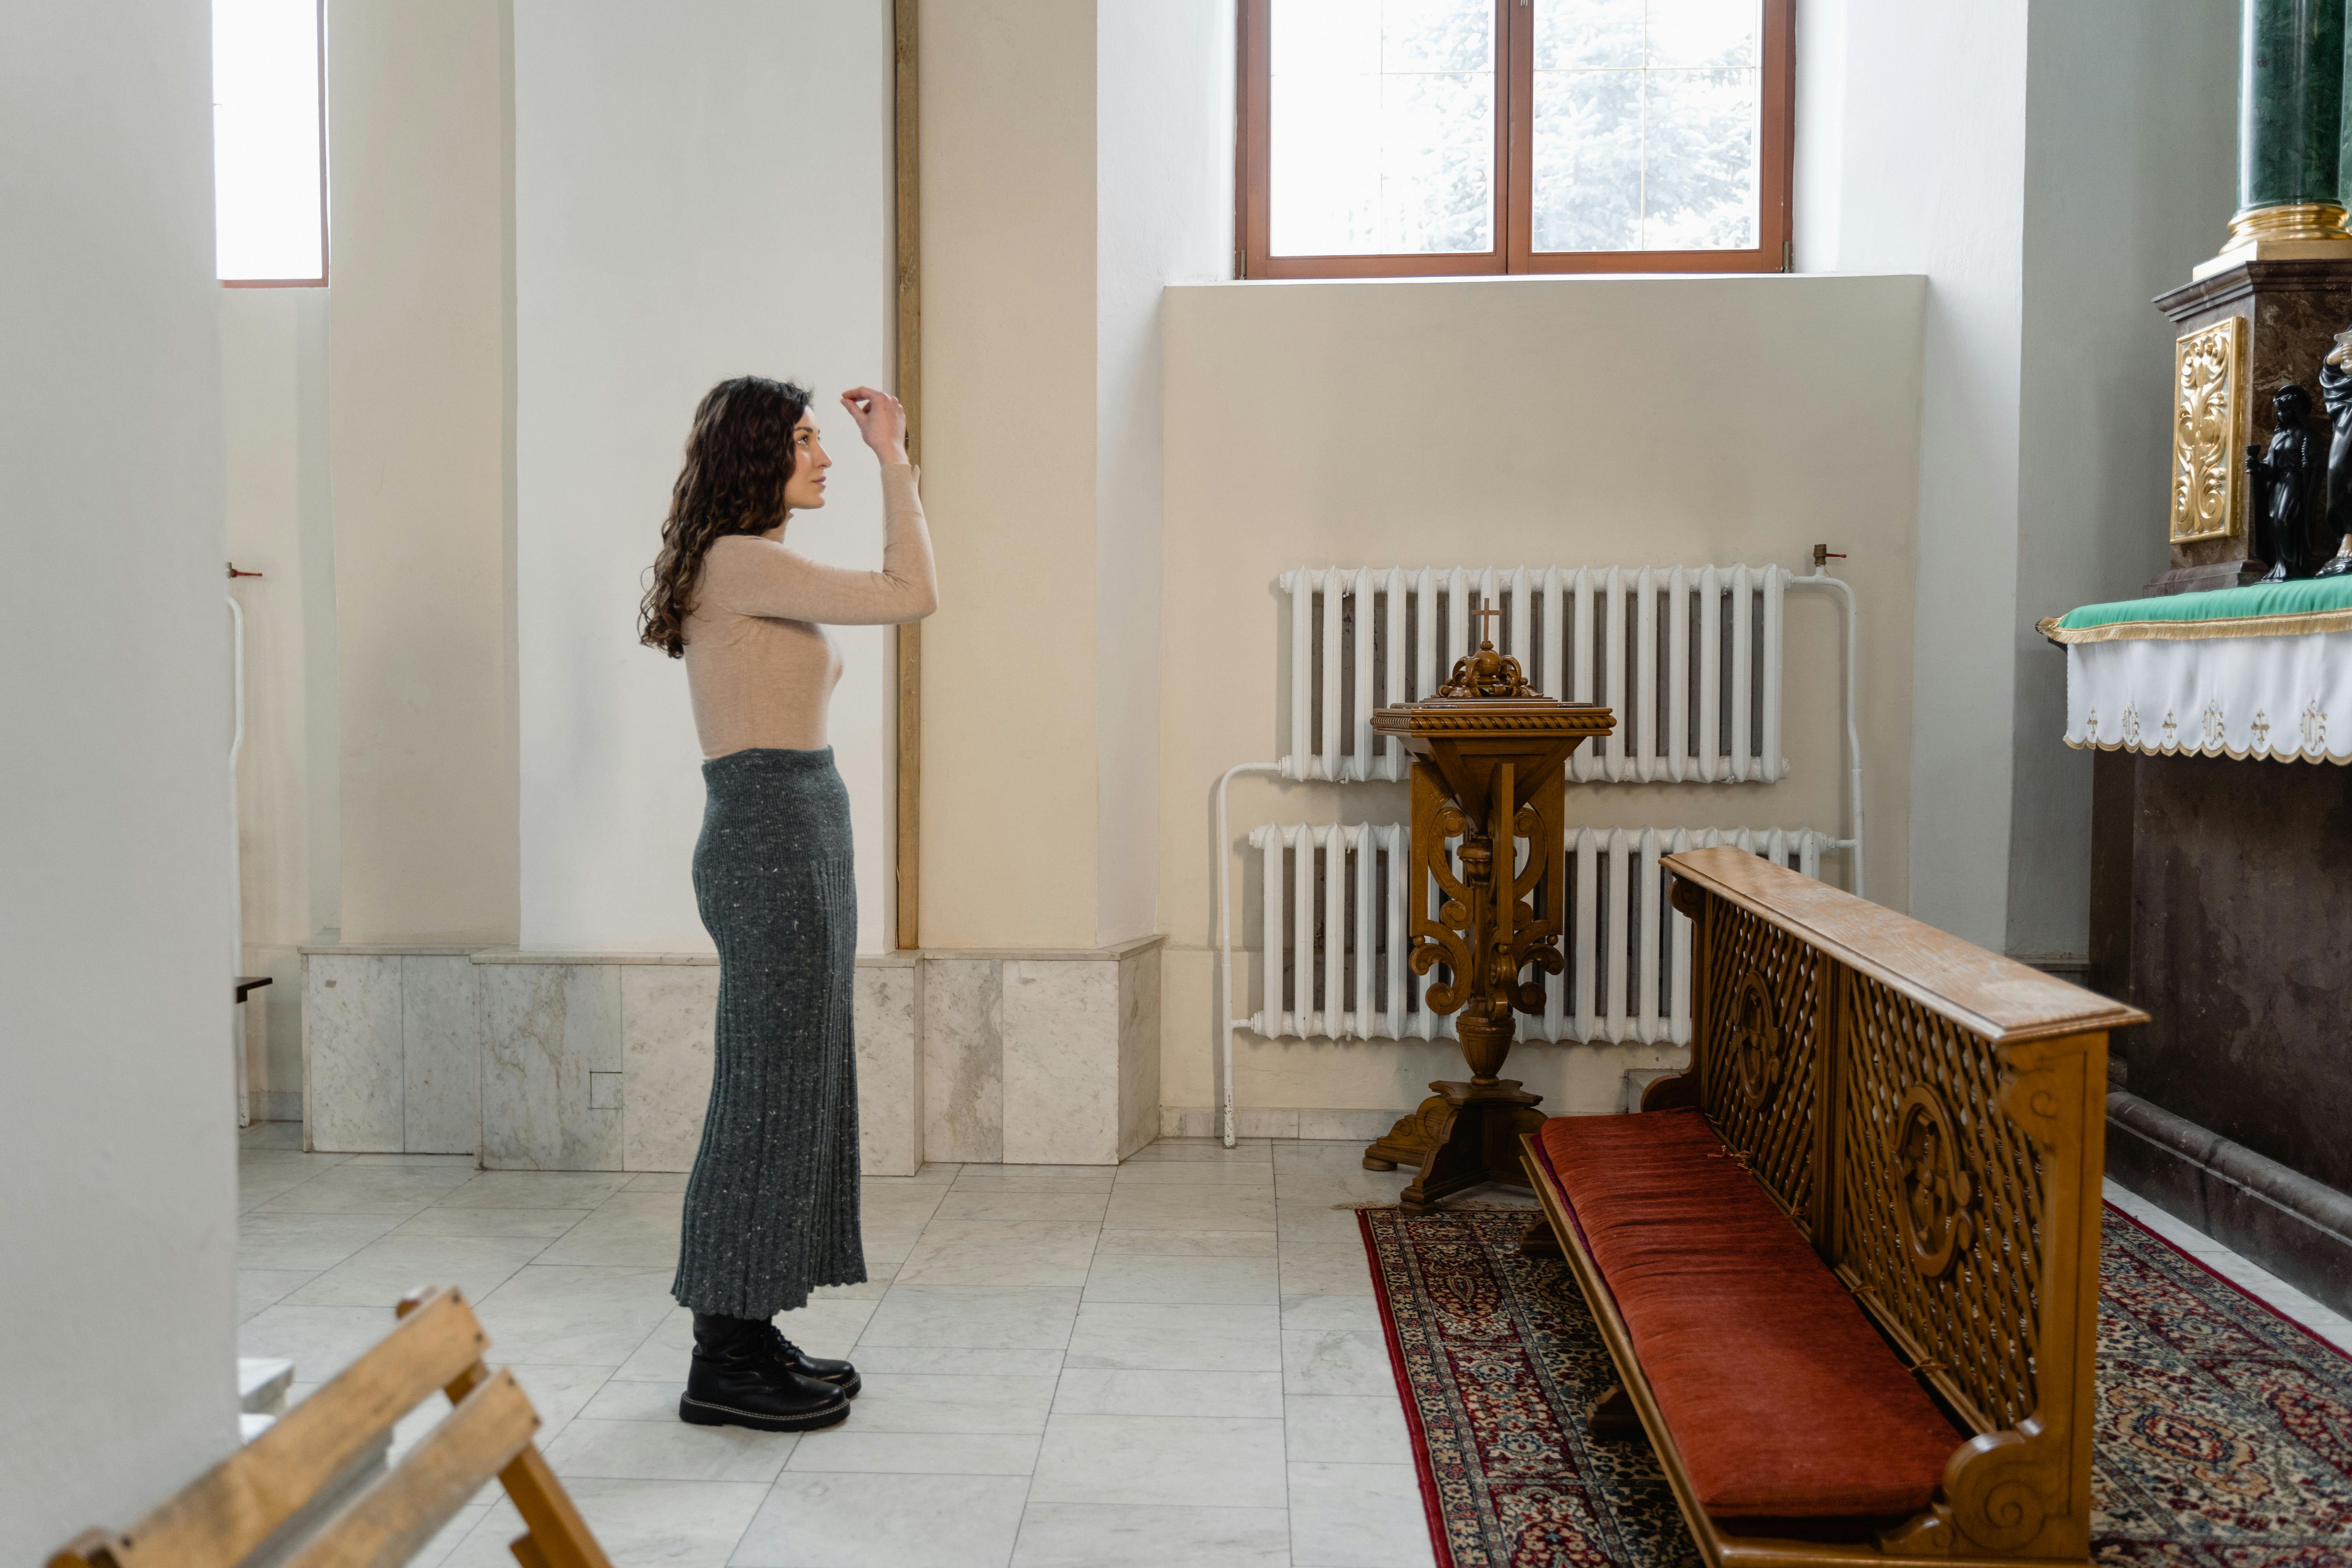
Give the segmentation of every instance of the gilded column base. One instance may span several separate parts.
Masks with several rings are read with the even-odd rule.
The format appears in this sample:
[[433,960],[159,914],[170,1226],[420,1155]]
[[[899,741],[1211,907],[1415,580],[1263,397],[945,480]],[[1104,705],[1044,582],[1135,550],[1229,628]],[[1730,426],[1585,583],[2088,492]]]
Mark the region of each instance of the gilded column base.
[[2193,268],[2192,279],[2201,280],[2248,260],[2339,259],[2352,257],[2352,231],[2346,227],[2347,208],[2333,203],[2298,203],[2242,211],[2231,222],[2230,237],[2221,253]]

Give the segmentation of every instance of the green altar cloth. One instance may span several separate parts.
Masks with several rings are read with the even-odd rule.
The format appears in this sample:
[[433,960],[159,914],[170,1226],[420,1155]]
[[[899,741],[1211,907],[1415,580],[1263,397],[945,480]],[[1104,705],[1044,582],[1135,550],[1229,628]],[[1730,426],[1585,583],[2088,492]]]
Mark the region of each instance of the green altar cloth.
[[2307,579],[2086,605],[2037,624],[2048,639],[2062,646],[2119,639],[2187,639],[2301,635],[2314,632],[2352,629],[2352,574],[2326,579]]

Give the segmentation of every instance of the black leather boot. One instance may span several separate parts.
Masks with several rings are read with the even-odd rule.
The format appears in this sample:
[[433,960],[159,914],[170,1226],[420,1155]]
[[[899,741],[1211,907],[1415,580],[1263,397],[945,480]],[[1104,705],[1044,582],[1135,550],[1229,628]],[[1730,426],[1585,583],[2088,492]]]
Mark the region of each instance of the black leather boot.
[[800,1374],[778,1360],[766,1342],[776,1331],[762,1321],[698,1313],[695,1319],[696,1347],[692,1354],[687,1388],[678,1405],[681,1421],[704,1426],[739,1426],[762,1431],[802,1432],[836,1426],[849,1415],[849,1396],[833,1384]]
[[761,1325],[762,1331],[759,1336],[770,1363],[802,1376],[829,1384],[854,1399],[863,1384],[851,1362],[810,1356],[781,1333],[772,1322]]

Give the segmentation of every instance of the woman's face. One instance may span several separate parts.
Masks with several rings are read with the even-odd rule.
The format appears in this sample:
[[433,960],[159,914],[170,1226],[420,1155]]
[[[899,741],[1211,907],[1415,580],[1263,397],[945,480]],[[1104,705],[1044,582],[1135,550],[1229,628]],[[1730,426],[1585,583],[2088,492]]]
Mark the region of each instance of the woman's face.
[[820,508],[824,505],[825,473],[832,462],[821,445],[818,429],[810,416],[803,411],[792,435],[794,447],[794,468],[787,483],[784,498],[788,510],[793,511]]

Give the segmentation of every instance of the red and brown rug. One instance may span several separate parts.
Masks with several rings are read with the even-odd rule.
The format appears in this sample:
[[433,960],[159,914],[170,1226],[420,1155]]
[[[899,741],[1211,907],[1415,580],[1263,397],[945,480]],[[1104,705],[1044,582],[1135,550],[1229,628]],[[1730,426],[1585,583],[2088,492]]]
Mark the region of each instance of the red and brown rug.
[[[1440,1568],[1678,1568],[1699,1561],[1647,1443],[1591,1440],[1579,1415],[1615,1381],[1607,1351],[1563,1263],[1517,1256],[1531,1210],[1465,1210],[1412,1217],[1390,1207],[1360,1215]],[[2352,1361],[2111,1207],[2105,1215],[2094,1552],[2100,1562],[2186,1568],[2308,1568],[2352,1564]]]

